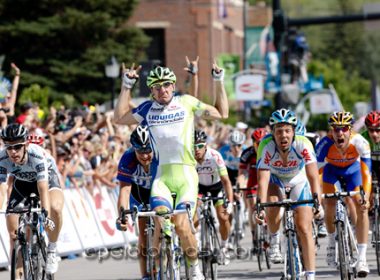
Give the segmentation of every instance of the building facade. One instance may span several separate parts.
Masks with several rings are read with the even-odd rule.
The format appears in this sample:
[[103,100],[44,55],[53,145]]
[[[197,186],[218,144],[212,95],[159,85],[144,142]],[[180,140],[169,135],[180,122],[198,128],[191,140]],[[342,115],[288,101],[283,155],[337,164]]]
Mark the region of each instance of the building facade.
[[158,62],[173,69],[178,77],[177,89],[183,90],[187,74],[183,69],[186,65],[185,56],[192,60],[199,56],[199,92],[201,100],[207,100],[207,95],[214,90],[210,74],[213,60],[222,63],[228,62],[228,57],[234,57],[235,67],[241,68],[244,39],[243,8],[244,0],[141,0],[133,15],[128,21],[128,25],[142,28],[146,34],[152,38],[151,44],[147,51],[148,61],[142,65],[147,69],[151,67],[153,63]]

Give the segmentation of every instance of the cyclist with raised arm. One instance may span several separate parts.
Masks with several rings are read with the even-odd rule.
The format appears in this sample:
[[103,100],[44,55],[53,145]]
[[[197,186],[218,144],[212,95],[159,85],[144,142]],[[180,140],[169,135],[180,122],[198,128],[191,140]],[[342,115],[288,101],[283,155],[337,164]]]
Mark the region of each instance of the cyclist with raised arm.
[[[130,70],[123,65],[123,81],[120,95],[115,110],[115,122],[119,124],[134,124],[146,122],[149,132],[154,155],[151,167],[153,180],[151,192],[150,204],[153,210],[164,213],[173,209],[185,209],[187,204],[191,205],[194,213],[197,200],[198,188],[198,175],[195,168],[196,162],[194,155],[194,117],[196,113],[207,119],[219,119],[228,117],[228,101],[223,82],[224,70],[220,68],[214,63],[212,69],[212,75],[214,79],[217,94],[215,107],[204,103],[189,95],[175,93],[176,76],[172,70],[166,67],[158,66],[151,70],[147,78],[147,86],[151,89],[152,100],[147,101],[133,109],[130,105],[131,91],[138,78],[138,73],[141,67],[135,68],[133,64]],[[190,225],[185,215],[178,215],[173,218],[176,231],[181,241],[182,248],[187,257],[190,274],[194,280],[205,279],[198,264],[197,243],[194,235],[190,233]],[[173,203],[172,192],[176,193],[176,201]]]
[[[257,194],[257,150],[260,142],[267,134],[266,128],[257,128],[252,132],[251,137],[253,144],[242,152],[240,159],[239,170],[237,181],[242,187],[247,181],[246,186],[249,190],[245,192],[244,196],[247,204],[248,212],[248,221],[251,229],[253,245],[255,245],[255,241],[256,237],[255,233],[256,227],[256,222],[253,216],[254,211],[256,211],[256,199],[255,195]],[[257,248],[253,248],[253,252],[255,253]]]
[[[358,245],[359,256],[356,268],[359,277],[366,277],[369,272],[369,270],[366,260],[366,255],[369,227],[368,211],[369,203],[369,196],[371,192],[371,156],[369,142],[364,137],[352,131],[353,117],[351,113],[342,111],[331,114],[329,118],[328,123],[331,129],[328,135],[323,137],[316,147],[317,160],[320,168],[320,172],[323,172],[323,193],[331,193],[341,191],[339,185],[341,177],[346,183],[346,191],[357,191],[361,185],[365,192],[365,204],[361,199],[360,195],[353,197],[355,206],[356,222],[356,234]],[[335,266],[335,226],[334,224],[336,199],[329,199],[325,201],[325,222],[328,234],[327,257],[326,261],[329,266]]]
[[[295,134],[295,129],[297,122],[297,118],[294,112],[283,108],[273,112],[269,120],[269,124],[272,129],[272,134],[264,138],[260,143],[258,151],[258,197],[262,203],[280,201],[284,198],[284,193],[285,187],[291,187],[290,199],[294,201],[312,199],[312,193],[316,193],[320,197],[319,175],[314,150],[311,143],[306,137]],[[315,246],[312,234],[312,220],[314,216],[311,205],[300,205],[293,208],[297,235],[302,248],[303,263],[305,268],[306,279],[315,279]],[[258,219],[262,222],[266,215],[268,225],[268,229],[271,234],[269,256],[272,261],[276,263],[282,262],[282,256],[280,250],[280,236],[281,212],[279,208],[275,207],[270,207],[258,214]]]
[[[118,201],[118,208],[131,209],[136,206],[140,210],[149,204],[151,184],[151,177],[150,166],[153,156],[153,152],[150,144],[149,133],[147,127],[143,125],[139,125],[132,133],[130,137],[130,142],[132,147],[125,152],[119,162],[117,179],[120,183],[120,189]],[[139,232],[138,241],[138,246],[140,270],[142,275],[142,280],[149,280],[150,278],[147,269],[147,250],[146,246],[147,242],[145,233],[146,223],[146,219],[140,218],[138,221]],[[116,225],[119,230],[126,231],[128,228],[128,223],[127,219],[124,224],[119,216],[116,222]]]
[[[59,177],[59,173],[56,167],[54,159],[41,146],[28,143],[28,131],[23,125],[17,124],[10,124],[0,132],[0,136],[4,143],[4,149],[0,151],[0,182],[3,183],[7,182],[11,190],[8,201],[8,208],[12,209],[21,202],[30,197],[30,193],[35,193],[39,198],[41,202],[41,207],[46,210],[47,216],[45,222],[49,239],[48,252],[45,270],[48,274],[54,274],[58,269],[58,258],[56,255],[56,244],[62,223],[63,194],[61,188]],[[9,236],[13,247],[13,240],[15,240],[18,226],[18,215],[11,214],[6,217]]]
[[231,183],[228,176],[226,167],[223,159],[219,152],[207,146],[207,134],[202,130],[195,130],[195,158],[197,162],[196,168],[199,178],[199,195],[205,195],[209,192],[214,197],[218,197],[225,196],[228,200],[226,207],[224,207],[224,200],[222,199],[213,201],[216,211],[218,220],[220,225],[219,229],[221,236],[221,262],[226,265],[230,262],[229,258],[227,246],[231,226],[230,221],[230,216],[233,211],[233,207],[232,203],[233,197],[233,193]]

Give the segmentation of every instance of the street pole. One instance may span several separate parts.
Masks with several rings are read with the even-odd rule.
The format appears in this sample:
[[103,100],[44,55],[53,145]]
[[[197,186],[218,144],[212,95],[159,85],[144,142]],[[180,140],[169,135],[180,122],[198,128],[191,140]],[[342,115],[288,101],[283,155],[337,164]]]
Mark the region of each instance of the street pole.
[[112,80],[112,85],[111,100],[111,109],[114,110],[114,104],[115,94],[115,90],[116,78],[111,78]]

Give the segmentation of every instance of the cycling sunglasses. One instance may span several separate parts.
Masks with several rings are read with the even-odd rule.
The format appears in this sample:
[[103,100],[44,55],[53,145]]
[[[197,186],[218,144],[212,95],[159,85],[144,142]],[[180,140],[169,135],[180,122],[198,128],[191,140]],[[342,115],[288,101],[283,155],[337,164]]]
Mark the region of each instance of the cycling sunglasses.
[[349,131],[351,127],[349,126],[334,126],[333,128],[334,132],[338,133],[338,132],[342,131],[343,132],[347,132]]
[[201,149],[205,147],[206,145],[206,143],[197,143],[199,144],[194,144],[195,149]]
[[159,83],[152,85],[152,88],[155,90],[160,90],[162,88],[166,89],[170,87],[173,83],[171,82],[162,82],[164,83]]
[[368,131],[372,133],[375,132],[380,133],[380,128],[368,128]]
[[9,151],[13,150],[18,151],[24,147],[26,143],[25,141],[24,143],[12,144],[6,144],[4,145],[7,151]]
[[146,149],[135,149],[135,151],[139,154],[148,154],[152,152],[152,149],[148,149],[150,148]]

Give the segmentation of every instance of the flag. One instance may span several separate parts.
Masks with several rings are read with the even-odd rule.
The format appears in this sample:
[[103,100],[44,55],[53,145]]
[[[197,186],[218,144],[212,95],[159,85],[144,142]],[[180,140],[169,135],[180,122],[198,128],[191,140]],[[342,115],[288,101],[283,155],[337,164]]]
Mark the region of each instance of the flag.
[[227,13],[227,7],[225,2],[227,1],[225,0],[218,0],[218,6],[217,4],[218,10],[218,15],[220,19],[226,18],[228,16]]

